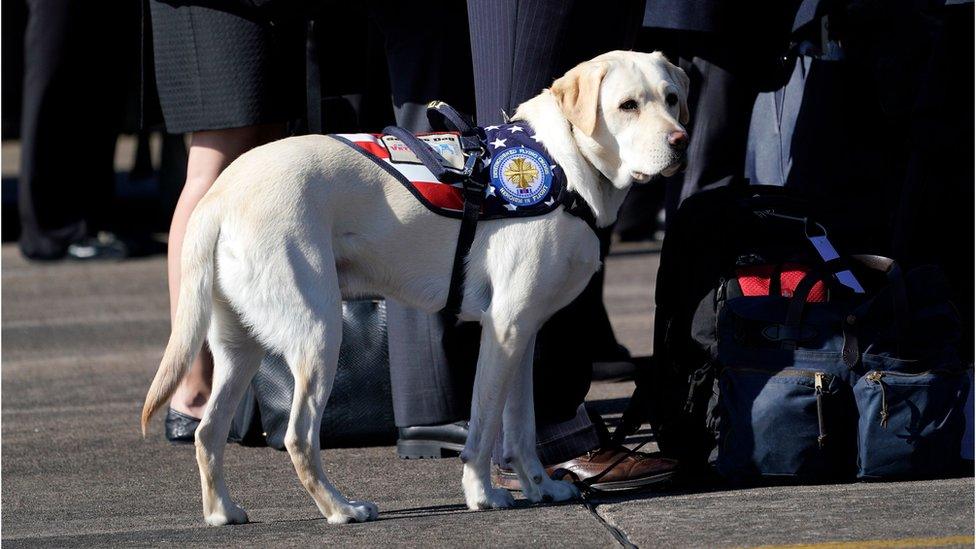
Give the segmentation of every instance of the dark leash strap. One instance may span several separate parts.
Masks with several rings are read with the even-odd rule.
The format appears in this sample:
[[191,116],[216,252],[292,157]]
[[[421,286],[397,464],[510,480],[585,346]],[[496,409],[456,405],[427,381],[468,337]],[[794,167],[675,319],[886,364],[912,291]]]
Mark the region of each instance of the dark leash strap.
[[[626,451],[601,471],[593,476],[586,479],[580,479],[578,475],[572,471],[564,468],[559,468],[553,471],[550,478],[559,481],[565,481],[568,477],[579,490],[581,498],[585,503],[589,496],[601,492],[593,487],[622,463],[638,453],[650,440],[646,440],[629,449],[620,440],[619,445]],[[596,413],[589,411],[592,422],[597,431],[602,449],[608,444],[612,445],[614,442],[602,418]]]
[[550,477],[552,480],[561,481],[568,477],[573,478],[572,482],[580,491],[581,497],[584,499],[598,491],[592,487],[619,465],[632,456],[638,453],[641,448],[646,445],[649,441],[645,440],[632,449],[628,448],[626,452],[600,472],[593,476],[586,479],[580,479],[576,473],[564,468],[558,468],[554,470]]
[[652,398],[650,387],[651,380],[645,378],[650,376],[646,369],[637,373],[637,380],[635,390],[628,402],[625,410],[617,427],[613,432],[612,439],[614,443],[622,444],[625,439],[632,434],[636,433],[645,421],[654,419],[645,409],[645,403]]

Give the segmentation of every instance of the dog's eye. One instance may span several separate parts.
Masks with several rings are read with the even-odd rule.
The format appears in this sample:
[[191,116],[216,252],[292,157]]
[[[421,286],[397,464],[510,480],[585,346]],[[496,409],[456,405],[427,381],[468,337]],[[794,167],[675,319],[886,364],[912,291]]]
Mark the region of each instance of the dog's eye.
[[668,93],[665,98],[666,104],[669,106],[673,106],[677,104],[678,100],[678,96],[674,93]]
[[619,109],[625,111],[637,111],[639,107],[635,100],[627,100],[620,104]]

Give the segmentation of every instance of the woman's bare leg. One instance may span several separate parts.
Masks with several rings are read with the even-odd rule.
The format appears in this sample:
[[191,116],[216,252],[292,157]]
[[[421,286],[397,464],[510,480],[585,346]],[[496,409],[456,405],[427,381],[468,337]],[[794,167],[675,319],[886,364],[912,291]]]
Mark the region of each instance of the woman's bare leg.
[[[187,222],[196,205],[211,187],[223,169],[239,156],[251,148],[284,137],[284,124],[271,124],[238,128],[193,132],[191,139],[188,160],[186,181],[175,209],[169,233],[167,262],[171,316],[175,316],[180,286],[180,258]],[[209,349],[205,346],[171,400],[170,407],[177,411],[199,419],[210,395],[213,361]]]

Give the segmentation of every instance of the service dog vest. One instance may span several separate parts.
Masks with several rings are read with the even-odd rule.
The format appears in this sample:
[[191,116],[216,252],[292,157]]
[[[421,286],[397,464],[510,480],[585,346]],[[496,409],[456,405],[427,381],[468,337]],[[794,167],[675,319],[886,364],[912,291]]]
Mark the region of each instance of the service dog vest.
[[[566,191],[566,179],[564,173],[537,139],[531,127],[525,121],[483,128],[486,154],[481,160],[484,166],[477,175],[485,186],[485,197],[481,205],[479,219],[483,220],[544,215],[560,206],[560,198]],[[441,182],[406,144],[393,135],[360,133],[356,134],[334,134],[333,137],[346,143],[376,163],[399,181],[422,203],[435,214],[461,219],[464,207],[463,184]],[[443,168],[461,173],[465,161],[458,132],[423,133],[415,136],[436,152]]]
[[458,323],[464,294],[465,266],[480,220],[535,216],[549,213],[561,206],[571,215],[580,219],[596,232],[597,228],[594,213],[579,194],[568,188],[564,173],[545,150],[529,124],[520,122],[481,128],[472,126],[465,117],[444,102],[435,101],[428,105],[427,115],[433,127],[456,131],[415,135],[401,128],[391,126],[385,129],[386,134],[339,134],[333,136],[367,157],[398,180],[423,204],[434,213],[460,219],[460,224],[446,303],[440,312],[444,325],[445,352],[450,356],[449,334]]

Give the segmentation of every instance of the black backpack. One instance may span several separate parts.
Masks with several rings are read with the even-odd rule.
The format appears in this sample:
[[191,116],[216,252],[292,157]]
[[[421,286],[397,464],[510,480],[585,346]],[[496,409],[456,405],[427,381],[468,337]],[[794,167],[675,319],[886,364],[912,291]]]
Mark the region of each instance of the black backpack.
[[813,481],[904,476],[934,476],[956,471],[968,383],[957,349],[961,329],[944,279],[936,267],[922,267],[904,275],[892,260],[876,256],[849,256],[835,250],[833,240],[852,246],[849,238],[831,235],[819,219],[829,219],[805,198],[781,187],[739,186],[705,191],[686,200],[668,226],[656,287],[654,358],[638,373],[637,388],[615,436],[621,440],[647,420],[663,455],[678,459],[689,478],[702,479],[713,469],[736,483],[776,477]]

